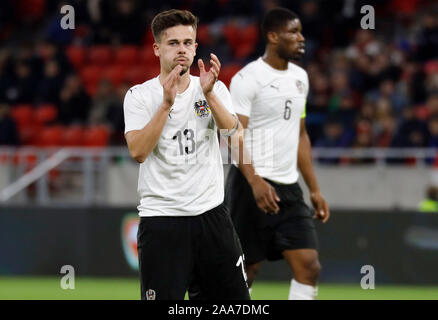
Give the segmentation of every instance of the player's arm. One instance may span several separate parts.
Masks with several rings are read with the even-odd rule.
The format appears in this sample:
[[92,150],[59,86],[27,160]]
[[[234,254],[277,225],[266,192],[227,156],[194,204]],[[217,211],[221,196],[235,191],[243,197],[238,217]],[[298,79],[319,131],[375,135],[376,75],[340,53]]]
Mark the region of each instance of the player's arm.
[[200,81],[203,92],[209,106],[210,106],[214,119],[219,130],[226,130],[230,132],[238,130],[238,122],[236,118],[223,105],[221,101],[215,93],[213,89],[218,77],[220,70],[220,64],[219,60],[215,54],[211,54],[211,58],[210,62],[211,66],[208,72],[205,69],[202,59],[198,59],[198,66],[200,70]]
[[[257,174],[252,163],[250,155],[244,143],[244,129],[239,137],[237,153],[232,151],[232,156],[236,161],[240,170],[245,177],[251,187],[255,199],[258,207],[265,213],[272,213],[277,214],[279,210],[279,207],[277,203],[280,200],[273,187]],[[239,114],[238,114],[239,121],[245,130],[248,126],[249,117]],[[232,141],[230,145],[235,146],[237,142]]]
[[[169,112],[175,100],[177,89],[176,83],[182,68],[180,65],[177,65],[163,82],[163,101],[162,103],[154,115],[144,128],[140,130],[134,130],[127,132],[125,136],[131,156],[138,162],[142,163],[152,151],[158,142],[168,117]],[[126,94],[133,94],[129,92]]]
[[330,215],[328,205],[321,193],[318,184],[314,170],[311,153],[311,145],[309,137],[306,128],[305,122],[305,118],[302,118],[300,125],[300,134],[298,150],[298,167],[302,175],[309,190],[310,195],[310,199],[314,208],[316,212],[316,218],[322,219],[324,223],[329,219]]

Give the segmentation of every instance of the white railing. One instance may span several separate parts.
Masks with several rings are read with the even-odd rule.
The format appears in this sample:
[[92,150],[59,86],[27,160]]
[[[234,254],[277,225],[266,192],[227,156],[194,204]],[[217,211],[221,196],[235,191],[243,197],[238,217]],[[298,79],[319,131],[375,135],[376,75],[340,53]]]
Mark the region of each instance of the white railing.
[[[99,205],[108,202],[107,178],[110,165],[122,161],[129,161],[133,162],[126,147],[93,148],[10,148],[0,147],[0,203],[53,205],[66,206],[71,204],[80,205]],[[315,164],[321,163],[325,165],[338,166],[354,165],[362,162],[383,167],[391,165],[397,158],[396,165],[432,166],[438,150],[431,148],[402,149],[383,149],[379,148],[357,149],[322,148],[313,148],[312,153]],[[222,155],[227,154],[225,149]]]

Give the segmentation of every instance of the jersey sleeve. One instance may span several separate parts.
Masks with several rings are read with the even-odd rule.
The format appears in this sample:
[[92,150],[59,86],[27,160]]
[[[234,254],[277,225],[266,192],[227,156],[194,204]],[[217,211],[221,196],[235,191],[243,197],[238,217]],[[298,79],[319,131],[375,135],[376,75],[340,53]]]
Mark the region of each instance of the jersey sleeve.
[[125,96],[123,108],[124,108],[125,134],[130,131],[135,130],[139,130],[143,129],[146,125],[152,118],[152,112],[151,110],[144,101],[139,91],[141,89],[133,87],[127,91]]
[[301,119],[306,118],[306,107],[307,103],[306,105],[305,103],[303,111],[301,115]]
[[304,107],[301,117],[301,119],[306,118],[306,112],[307,100],[309,92],[309,80],[307,72],[305,72],[304,81],[306,82],[304,83],[305,89],[305,93],[306,91],[305,97],[306,101]]
[[222,103],[223,105],[231,114],[235,115],[235,111],[233,106],[231,97],[230,93],[225,85],[222,81],[217,81],[215,84],[214,88],[214,92]]
[[232,79],[230,86],[230,91],[233,104],[235,111],[239,114],[249,117],[251,113],[252,103],[257,91],[257,87],[253,79],[248,76],[243,74],[242,72],[238,72]]

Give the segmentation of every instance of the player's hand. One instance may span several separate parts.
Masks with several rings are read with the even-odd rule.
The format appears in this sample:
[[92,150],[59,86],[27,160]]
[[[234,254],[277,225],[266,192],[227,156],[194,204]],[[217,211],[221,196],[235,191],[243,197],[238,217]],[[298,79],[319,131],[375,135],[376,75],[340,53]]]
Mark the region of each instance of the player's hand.
[[317,219],[321,219],[323,223],[327,222],[330,216],[330,213],[329,208],[327,203],[323,197],[320,192],[315,192],[310,194],[310,199],[313,206],[315,210],[315,214],[314,218]]
[[181,65],[176,65],[173,69],[164,80],[162,85],[163,87],[163,102],[166,108],[170,109],[174,102],[177,92],[177,81],[180,77],[180,73],[183,69]]
[[277,214],[280,208],[277,203],[281,200],[276,193],[274,188],[262,178],[258,175],[255,180],[251,184],[252,191],[258,207],[266,214]]
[[214,85],[218,78],[220,70],[221,65],[217,56],[212,53],[210,55],[211,57],[210,62],[211,66],[208,72],[205,69],[204,63],[202,59],[198,59],[198,65],[200,72],[200,82],[204,95],[206,95],[210,93],[213,89]]

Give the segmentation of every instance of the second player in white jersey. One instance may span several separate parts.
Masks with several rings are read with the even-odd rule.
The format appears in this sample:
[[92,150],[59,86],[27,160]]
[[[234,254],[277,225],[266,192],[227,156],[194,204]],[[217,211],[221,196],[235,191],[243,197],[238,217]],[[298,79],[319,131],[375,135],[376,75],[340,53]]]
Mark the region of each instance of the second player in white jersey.
[[305,118],[305,107],[309,86],[307,73],[304,69],[292,63],[288,63],[288,70],[278,70],[273,68],[261,58],[247,65],[232,78],[230,89],[232,96],[234,111],[249,118],[248,125],[248,131],[245,135],[245,144],[249,151],[257,174],[278,183],[285,184],[295,183],[298,179],[297,161],[298,143],[301,118]]

